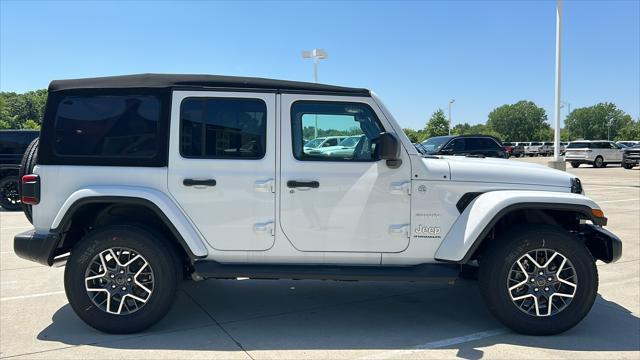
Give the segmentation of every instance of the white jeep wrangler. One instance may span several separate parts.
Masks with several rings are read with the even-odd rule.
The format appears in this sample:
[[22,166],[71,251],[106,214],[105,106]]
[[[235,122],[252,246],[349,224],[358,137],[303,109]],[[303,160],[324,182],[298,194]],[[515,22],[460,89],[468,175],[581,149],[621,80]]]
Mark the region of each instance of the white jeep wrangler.
[[[595,259],[613,263],[621,256],[621,240],[603,228],[607,221],[598,205],[584,195],[580,181],[566,172],[504,159],[420,155],[376,95],[365,89],[265,79],[199,75],[144,75],[52,81],[39,141],[30,146],[22,162],[21,198],[27,218],[32,219],[35,229],[15,236],[14,247],[17,255],[46,265],[65,264],[65,289],[70,304],[79,317],[94,328],[114,334],[140,331],[159,321],[170,309],[180,280],[215,278],[377,280],[453,282],[463,267],[479,266],[479,285],[488,306],[498,319],[516,331],[529,334],[555,334],[575,326],[591,309],[599,286]],[[319,134],[362,136],[352,151],[332,154],[306,152],[303,139]]]

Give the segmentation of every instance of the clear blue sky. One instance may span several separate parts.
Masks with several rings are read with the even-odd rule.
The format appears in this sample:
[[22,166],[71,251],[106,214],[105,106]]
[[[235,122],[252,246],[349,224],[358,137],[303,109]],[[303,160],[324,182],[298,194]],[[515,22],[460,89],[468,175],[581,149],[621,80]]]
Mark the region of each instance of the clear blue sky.
[[[419,128],[436,108],[447,108],[448,99],[454,97],[453,122],[483,123],[493,107],[523,99],[531,100],[546,109],[550,120],[553,116],[555,29],[555,1],[366,2],[238,3],[210,2],[64,2],[2,1],[0,21],[0,90],[21,92],[45,87],[54,79],[151,72],[174,73],[200,73],[254,76],[313,81],[312,63],[301,58],[301,50],[318,47],[327,49],[331,57],[320,64],[320,82],[370,88],[378,93],[403,126]],[[574,108],[605,101],[613,102],[637,119],[640,115],[640,1],[564,1],[563,83],[562,96]]]

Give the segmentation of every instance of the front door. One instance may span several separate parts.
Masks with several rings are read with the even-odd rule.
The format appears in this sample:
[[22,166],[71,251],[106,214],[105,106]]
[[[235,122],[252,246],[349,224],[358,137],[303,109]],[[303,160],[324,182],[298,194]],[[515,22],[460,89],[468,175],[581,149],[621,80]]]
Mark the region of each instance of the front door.
[[171,194],[212,247],[219,250],[268,250],[273,244],[275,204],[275,94],[266,93],[185,91],[175,91],[172,103],[168,187]]
[[[375,151],[376,141],[382,131],[391,131],[390,126],[375,103],[371,98],[299,95],[283,94],[281,112],[281,138],[280,225],[283,233],[296,249],[303,251],[336,252],[400,252],[407,248],[409,241],[411,166],[406,151],[401,149],[402,162],[398,167],[376,158]],[[344,139],[336,146],[317,149],[311,146],[317,138],[339,136]]]

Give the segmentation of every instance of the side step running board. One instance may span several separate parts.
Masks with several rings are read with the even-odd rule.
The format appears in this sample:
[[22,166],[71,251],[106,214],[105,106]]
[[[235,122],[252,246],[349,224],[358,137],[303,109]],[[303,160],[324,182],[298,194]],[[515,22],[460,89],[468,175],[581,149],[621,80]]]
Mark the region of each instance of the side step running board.
[[331,280],[345,280],[349,281],[360,280],[368,280],[377,281],[381,280],[400,281],[421,281],[452,282],[457,278],[460,270],[459,265],[449,264],[425,264],[413,266],[342,266],[320,265],[281,265],[259,264],[222,264],[214,261],[202,260],[194,263],[195,272],[192,277],[196,280],[201,280],[205,278],[229,278],[246,277],[256,279],[308,279]]

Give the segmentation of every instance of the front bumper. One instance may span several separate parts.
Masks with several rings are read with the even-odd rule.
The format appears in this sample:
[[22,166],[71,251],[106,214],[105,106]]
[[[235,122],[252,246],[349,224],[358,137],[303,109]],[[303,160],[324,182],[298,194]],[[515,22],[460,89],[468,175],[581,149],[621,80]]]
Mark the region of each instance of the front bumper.
[[584,224],[581,233],[585,240],[587,246],[595,258],[601,260],[606,263],[610,263],[618,261],[622,254],[622,240],[614,234],[600,226],[589,224]]
[[625,156],[624,158],[623,156],[623,163],[626,164],[631,164],[636,165],[640,164],[640,157],[629,157]]
[[43,234],[34,232],[36,230],[31,230],[18,234],[14,238],[14,251],[19,257],[45,265],[50,266],[54,264],[54,256],[55,250],[59,242],[59,238],[56,234],[48,233]]

